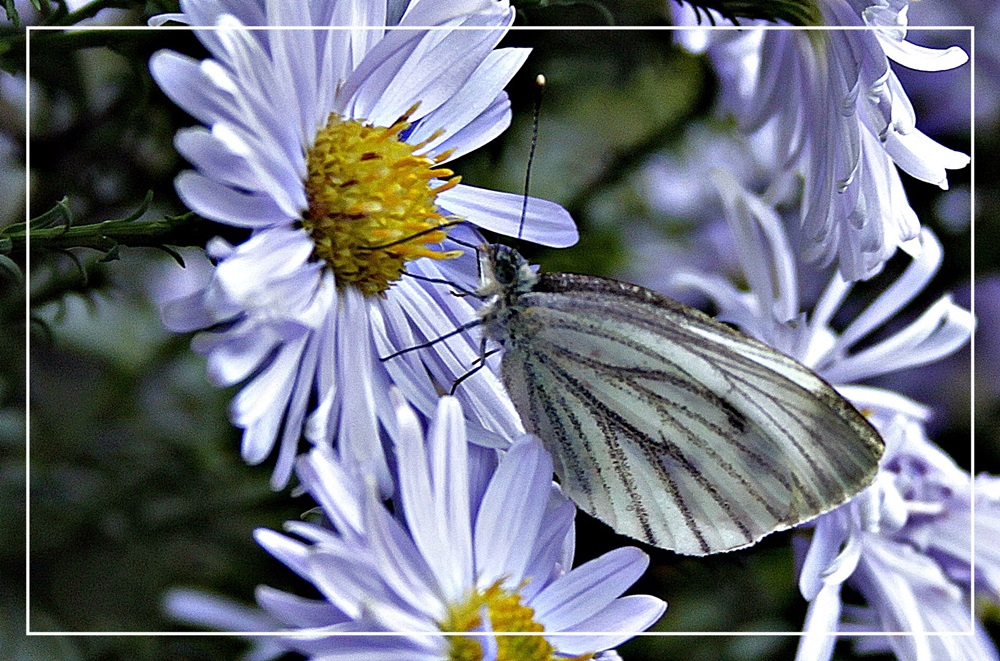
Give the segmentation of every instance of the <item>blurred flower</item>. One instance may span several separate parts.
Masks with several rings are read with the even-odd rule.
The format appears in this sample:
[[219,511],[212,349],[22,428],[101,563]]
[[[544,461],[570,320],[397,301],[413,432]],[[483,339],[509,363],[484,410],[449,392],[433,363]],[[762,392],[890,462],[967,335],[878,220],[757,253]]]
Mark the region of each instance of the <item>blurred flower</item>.
[[[164,597],[164,609],[174,620],[207,629],[237,632],[272,632],[280,629],[281,623],[263,611],[247,606],[226,598],[192,589],[181,589],[170,590]],[[270,636],[248,637],[253,647],[241,657],[243,661],[267,661],[278,658],[286,654],[287,650],[280,639]]]
[[26,87],[24,78],[0,71],[0,227],[24,220],[25,206],[25,166],[23,150],[26,106]]
[[[723,206],[711,173],[722,163],[748,190],[766,190],[764,196],[773,203],[789,202],[788,177],[778,181],[773,175],[777,168],[773,158],[771,125],[752,135],[742,135],[712,121],[698,121],[685,126],[677,148],[658,152],[642,167],[637,185],[652,214],[664,221],[651,228],[638,222],[625,227],[630,254],[617,278],[659,291],[668,291],[671,296],[696,307],[705,304],[704,298],[691,296],[691,290],[675,290],[671,285],[672,274],[663,269],[664,262],[672,265],[671,271],[696,270],[708,262],[718,274],[737,274],[741,265],[732,247],[732,236],[724,218]],[[667,236],[676,235],[669,231],[679,224],[687,233],[683,244],[671,239],[664,240],[663,225],[668,226]]]
[[[720,101],[725,110],[734,114],[745,132],[752,133],[773,123],[779,172],[795,169],[803,179],[802,206],[803,248],[806,258],[826,265],[836,259],[845,278],[854,280],[872,277],[900,245],[912,252],[920,224],[909,205],[896,166],[917,179],[947,188],[946,170],[965,167],[969,157],[940,145],[917,129],[914,110],[888,61],[922,71],[941,71],[963,65],[969,58],[959,47],[939,50],[920,47],[906,40],[907,0],[883,2],[824,0],[821,4],[825,22],[832,26],[873,26],[882,30],[791,31],[754,29],[708,33],[704,31],[682,32],[679,38],[692,50],[708,49],[721,82]],[[684,5],[673,11],[678,24],[695,24],[693,12]]]
[[[976,579],[979,590],[1000,601],[1000,559],[995,542],[1000,531],[1000,491],[996,477],[981,475],[975,481],[925,437],[922,423],[901,416],[878,425],[888,447],[877,482],[855,501],[819,519],[799,577],[802,594],[811,602],[797,660],[830,659],[836,638],[829,632],[911,632],[911,636],[866,637],[855,640],[859,652],[889,652],[904,660],[981,660],[1000,659],[990,638],[973,616],[971,598],[972,566],[972,498],[976,498]],[[839,592],[846,579],[867,600],[868,607],[843,606]]]
[[[929,636],[925,634],[967,631],[971,616],[968,591],[971,578],[971,518],[972,479],[925,437],[923,423],[931,411],[899,393],[856,383],[882,374],[931,363],[953,353],[968,341],[975,323],[970,313],[943,296],[910,324],[860,350],[856,346],[889,321],[922,291],[940,266],[942,251],[933,234],[924,228],[918,255],[905,271],[838,333],[830,323],[852,287],[837,272],[809,315],[801,311],[795,261],[780,219],[771,207],[742,189],[730,174],[715,173],[750,291],[742,291],[715,274],[683,273],[676,276],[678,284],[699,288],[719,306],[720,318],[736,323],[747,333],[792,356],[819,373],[862,411],[887,442],[887,451],[874,484],[849,503],[814,520],[815,531],[800,574],[800,589],[810,604],[798,659],[829,659],[836,639],[828,632],[877,631],[913,632],[916,636],[866,640],[865,645],[886,645],[902,659],[992,659],[997,655],[981,630],[972,638]],[[1000,523],[1000,502],[984,499],[980,571],[992,577],[995,598],[999,566],[995,550],[985,548],[985,540]],[[869,601],[869,609],[844,608],[840,599],[841,585],[847,580]]]
[[[726,218],[735,241],[734,252],[739,257],[750,291],[742,290],[717,274],[691,271],[674,273],[673,285],[697,288],[716,302],[719,318],[737,324],[744,332],[799,360],[835,385],[850,384],[895,371],[925,365],[954,352],[968,341],[975,323],[970,313],[952,302],[950,295],[943,295],[917,319],[888,337],[859,350],[855,347],[888,322],[922,291],[942,264],[941,245],[930,231],[924,228],[919,237],[920,249],[906,270],[839,333],[830,324],[854,285],[835,272],[809,316],[802,309],[798,267],[780,216],[764,200],[745,191],[732,175],[718,169],[713,175],[726,208]],[[850,399],[861,398],[859,405],[881,408],[880,401],[886,395],[889,410],[896,406],[898,397],[872,387],[850,386]]]
[[[994,35],[1000,33],[1000,6],[975,0],[952,0],[948,2],[928,2],[914,3],[909,17],[913,26],[975,26],[978,34]],[[976,40],[974,55],[976,59],[975,82],[975,109],[977,122],[989,123],[995,126],[1000,114],[1000,40],[989,38]],[[930,116],[921,115],[922,124],[929,120],[944,130],[968,132],[968,101],[947,113],[949,103],[941,98],[960,94],[969,95],[971,88],[970,80],[965,77],[953,81],[951,89],[942,90],[942,84],[928,84],[923,76],[907,75],[904,80],[909,87],[910,82],[922,78],[914,92],[926,102]],[[919,33],[922,38],[934,43],[941,41],[936,31]],[[909,73],[902,69],[899,74]],[[940,105],[946,106],[942,113]]]
[[1000,274],[995,273],[976,279],[974,286],[977,314],[980,323],[978,335],[981,339],[976,347],[976,392],[984,401],[1000,399],[1000,345],[995,338],[1000,337]]
[[[267,550],[316,587],[323,599],[309,600],[265,587],[258,589],[258,601],[271,617],[295,634],[281,639],[284,645],[311,658],[370,659],[376,652],[387,658],[425,659],[484,658],[518,661],[590,654],[611,648],[654,623],[666,609],[662,600],[642,595],[619,597],[645,570],[649,558],[635,547],[620,548],[571,570],[574,548],[573,522],[575,509],[551,481],[552,461],[536,439],[523,435],[497,462],[493,451],[468,444],[461,406],[454,398],[444,397],[424,440],[418,419],[405,403],[396,403],[399,432],[395,438],[400,467],[399,488],[392,512],[383,504],[370,477],[354,474],[356,466],[334,460],[327,448],[318,447],[299,460],[298,471],[303,484],[319,504],[329,525],[289,521],[286,528],[305,542],[267,530],[258,530],[257,539]],[[171,609],[190,620],[206,623],[223,621],[215,604],[181,599]],[[346,637],[335,634],[405,631],[406,636]],[[537,632],[537,636],[491,636],[491,632]],[[474,635],[445,637],[441,632],[466,632]],[[545,636],[547,632],[581,632],[577,635]]]
[[[429,342],[476,320],[475,301],[454,295],[452,289],[476,287],[476,259],[461,248],[479,240],[472,227],[451,227],[463,221],[504,234],[518,234],[523,197],[464,186],[444,164],[492,140],[510,124],[510,103],[502,88],[528,57],[525,49],[493,49],[514,17],[507,1],[469,0],[453,3],[385,4],[348,0],[325,2],[182,2],[183,14],[158,17],[224,29],[195,32],[214,57],[200,62],[174,52],[160,51],[149,62],[154,78],[174,101],[206,125],[178,132],[175,146],[197,169],[180,173],[175,184],[187,206],[206,218],[253,231],[247,242],[234,246],[216,238],[207,249],[218,265],[208,286],[165,307],[164,322],[175,331],[208,330],[195,338],[194,348],[207,356],[210,376],[221,385],[245,384],[232,403],[231,420],[244,430],[242,449],[246,462],[259,463],[280,445],[272,484],[279,488],[288,481],[300,436],[320,444],[335,438],[339,453],[372,466],[384,493],[391,492],[391,479],[378,432],[395,426],[379,412],[391,410],[385,395],[394,382],[425,416],[433,411],[439,393],[470,368],[479,354],[478,338],[463,334],[381,363],[379,357]],[[464,383],[460,395],[473,422],[508,439],[519,433],[518,419],[496,375],[497,359]],[[548,245],[569,246],[578,236],[569,216],[559,205],[531,199],[521,237]],[[243,24],[372,26],[376,29],[249,31]],[[418,29],[411,26],[448,26],[443,30]]]

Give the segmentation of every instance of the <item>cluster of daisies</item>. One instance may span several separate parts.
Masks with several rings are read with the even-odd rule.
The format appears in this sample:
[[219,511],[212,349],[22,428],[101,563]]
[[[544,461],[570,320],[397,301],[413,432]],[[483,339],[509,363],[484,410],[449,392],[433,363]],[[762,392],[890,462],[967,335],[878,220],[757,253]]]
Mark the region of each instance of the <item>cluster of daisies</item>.
[[[626,546],[574,568],[574,508],[552,480],[552,461],[536,439],[526,435],[498,377],[499,356],[483,356],[477,329],[476,289],[479,228],[559,248],[578,239],[569,213],[552,202],[466,186],[448,163],[496,138],[511,121],[505,86],[526,61],[527,49],[497,47],[515,15],[507,0],[181,0],[182,12],[153,19],[189,24],[212,56],[199,61],[168,50],[155,53],[149,67],[162,90],[202,124],[177,132],[175,147],[194,166],[175,181],[181,200],[202,217],[250,231],[236,246],[216,238],[206,248],[216,267],[203,287],[166,305],[162,317],[172,331],[201,331],[193,341],[218,385],[242,384],[231,406],[231,421],[243,430],[242,455],[250,463],[274,461],[272,485],[283,489],[294,475],[322,510],[322,521],[289,523],[284,533],[257,531],[258,543],[316,588],[320,598],[305,598],[261,586],[256,610],[242,610],[208,595],[179,590],[168,597],[169,610],[182,620],[231,630],[285,632],[255,641],[252,657],[265,660],[293,650],[312,658],[498,659],[617,658],[612,648],[655,623],[667,606],[654,596],[624,595],[649,564],[644,552]],[[819,5],[830,24],[892,26],[891,32],[688,32],[688,46],[709,50],[720,77],[720,98],[747,135],[772,134],[775,186],[758,195],[724,170],[714,176],[749,292],[701,269],[671,274],[674,285],[702,289],[716,301],[723,318],[813,368],[866,413],[887,441],[887,455],[875,484],[854,501],[819,519],[802,563],[800,590],[811,603],[800,650],[802,659],[829,659],[838,631],[912,631],[914,637],[864,638],[870,648],[890,647],[902,658],[997,658],[980,628],[971,637],[931,635],[970,630],[969,502],[978,500],[980,525],[1000,527],[1000,490],[990,478],[971,479],[925,436],[926,407],[889,391],[854,384],[864,378],[935,361],[965,345],[974,327],[971,315],[945,296],[904,329],[860,351],[854,347],[920,292],[941,263],[941,247],[907,204],[897,167],[925,181],[945,186],[945,169],[964,167],[969,159],[924,137],[888,60],[929,71],[959,66],[967,59],[961,50],[929,51],[905,40],[907,1],[822,0]],[[913,262],[881,296],[838,333],[829,324],[854,282],[877,274],[900,247]],[[840,266],[813,309],[801,310],[796,257]],[[789,176],[803,177],[800,241],[792,242],[774,205]],[[870,607],[844,607],[839,596],[846,581],[863,595]],[[980,563],[996,568],[995,550],[981,549]],[[453,397],[441,395],[477,365]]]

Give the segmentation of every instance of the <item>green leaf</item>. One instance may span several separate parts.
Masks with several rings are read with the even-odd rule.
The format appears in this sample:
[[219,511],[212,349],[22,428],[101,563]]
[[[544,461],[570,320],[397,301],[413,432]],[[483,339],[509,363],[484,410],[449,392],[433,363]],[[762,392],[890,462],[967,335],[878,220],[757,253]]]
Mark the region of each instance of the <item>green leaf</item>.
[[68,197],[64,197],[49,210],[31,220],[30,223],[31,229],[41,229],[53,226],[58,223],[62,223],[67,231],[73,222],[73,214],[68,204]]
[[15,262],[5,255],[0,254],[0,278],[12,280],[17,283],[18,286],[22,286],[24,282],[24,277],[22,271]]
[[15,0],[4,0],[3,5],[4,10],[8,19],[12,21],[14,27],[19,29],[21,26],[21,20],[15,4]]
[[116,243],[113,247],[104,254],[98,261],[102,263],[108,263],[108,262],[120,260],[120,244]]

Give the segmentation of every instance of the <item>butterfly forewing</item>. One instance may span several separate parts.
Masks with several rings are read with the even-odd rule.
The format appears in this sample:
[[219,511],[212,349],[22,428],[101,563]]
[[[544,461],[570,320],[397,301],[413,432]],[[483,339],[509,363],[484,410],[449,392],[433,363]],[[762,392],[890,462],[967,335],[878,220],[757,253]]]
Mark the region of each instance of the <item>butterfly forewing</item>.
[[622,533],[677,552],[700,555],[747,546],[769,533],[803,522],[842,503],[872,482],[884,444],[864,418],[825,382],[799,363],[692,309],[638,287],[596,277],[557,273],[541,275],[530,291],[518,295],[505,325],[504,381],[526,427],[543,441],[553,456],[565,492],[584,509]]

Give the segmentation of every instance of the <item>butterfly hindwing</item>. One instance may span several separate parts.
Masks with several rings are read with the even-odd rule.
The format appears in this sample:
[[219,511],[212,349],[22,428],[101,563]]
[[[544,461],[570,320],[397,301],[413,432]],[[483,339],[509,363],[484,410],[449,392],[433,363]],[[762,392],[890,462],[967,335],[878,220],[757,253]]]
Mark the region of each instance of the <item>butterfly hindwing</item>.
[[586,510],[624,534],[679,552],[698,555],[747,546],[770,532],[798,524],[840,504],[872,481],[882,449],[881,439],[860,414],[811,371],[791,359],[691,309],[639,287],[600,278],[557,273],[541,275],[531,290],[516,300],[517,314],[508,321],[503,379],[527,428],[541,438],[553,456],[565,492]]

